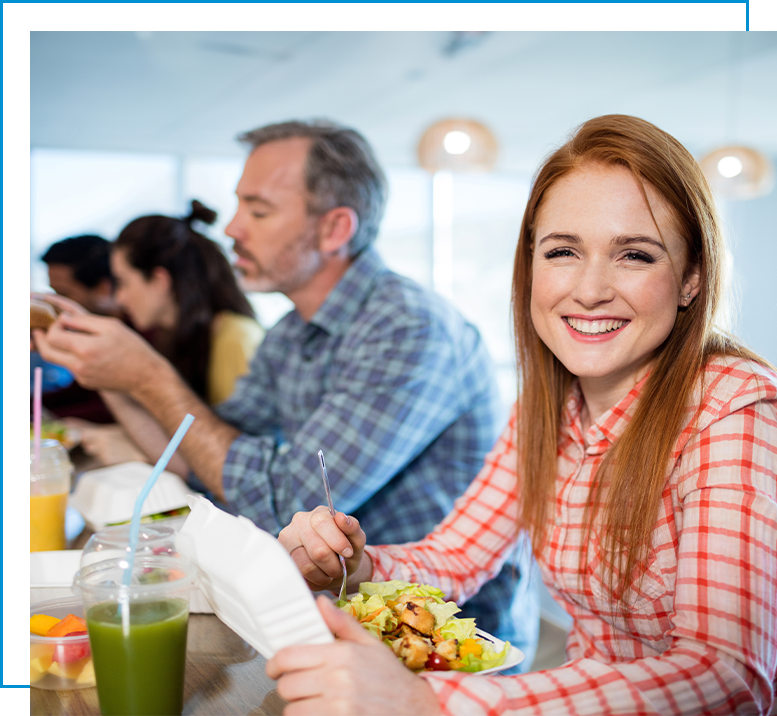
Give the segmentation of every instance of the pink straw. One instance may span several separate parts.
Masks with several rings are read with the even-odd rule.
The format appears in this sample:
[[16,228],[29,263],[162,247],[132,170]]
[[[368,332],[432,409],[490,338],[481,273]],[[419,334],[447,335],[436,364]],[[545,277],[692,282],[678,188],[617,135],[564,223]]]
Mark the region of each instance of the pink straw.
[[41,427],[42,399],[42,368],[37,366],[34,370],[34,390],[33,413],[34,439],[34,470],[37,474],[39,470]]

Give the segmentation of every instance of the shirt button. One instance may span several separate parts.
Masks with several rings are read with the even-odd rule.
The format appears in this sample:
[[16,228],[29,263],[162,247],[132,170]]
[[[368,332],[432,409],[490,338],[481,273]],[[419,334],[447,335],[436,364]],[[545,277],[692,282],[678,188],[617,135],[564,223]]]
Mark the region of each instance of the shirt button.
[[562,521],[561,517],[556,517],[555,520],[555,525],[559,527],[562,525]]

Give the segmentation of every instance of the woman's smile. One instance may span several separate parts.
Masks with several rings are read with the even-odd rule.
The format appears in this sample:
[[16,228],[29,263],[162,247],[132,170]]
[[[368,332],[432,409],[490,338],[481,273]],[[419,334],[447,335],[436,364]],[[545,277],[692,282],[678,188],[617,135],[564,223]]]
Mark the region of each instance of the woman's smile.
[[621,319],[606,317],[587,318],[583,317],[566,316],[562,319],[567,323],[571,330],[572,335],[583,340],[594,338],[595,339],[606,339],[612,337],[630,322],[626,319]]
[[587,399],[600,392],[624,396],[646,372],[656,353],[673,328],[682,296],[691,290],[686,268],[686,245],[664,200],[649,184],[644,187],[650,206],[630,171],[624,167],[585,164],[558,180],[547,193],[538,212],[534,238],[531,305],[532,322],[540,338],[566,368],[579,378]]

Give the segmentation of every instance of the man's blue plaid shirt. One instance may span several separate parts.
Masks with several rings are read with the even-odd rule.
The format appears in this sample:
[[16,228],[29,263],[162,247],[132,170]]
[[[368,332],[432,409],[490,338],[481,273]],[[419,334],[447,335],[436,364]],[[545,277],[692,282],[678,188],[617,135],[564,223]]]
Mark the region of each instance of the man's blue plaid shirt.
[[[374,250],[368,248],[357,258],[308,324],[293,310],[268,332],[252,361],[249,374],[238,380],[233,395],[215,409],[220,417],[243,432],[231,445],[223,470],[223,485],[228,507],[275,535],[290,522],[294,513],[326,503],[316,451],[324,451],[336,509],[358,518],[371,544],[402,543],[420,539],[443,518],[480,469],[502,426],[500,403],[491,362],[479,333],[447,301],[388,269]],[[504,580],[499,594],[482,595],[490,610],[508,608],[515,586],[513,577]]]

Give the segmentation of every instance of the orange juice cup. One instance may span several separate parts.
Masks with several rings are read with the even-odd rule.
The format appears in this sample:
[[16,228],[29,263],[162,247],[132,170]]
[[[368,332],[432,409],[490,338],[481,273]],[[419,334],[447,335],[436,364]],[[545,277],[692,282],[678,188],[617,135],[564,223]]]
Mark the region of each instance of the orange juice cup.
[[41,440],[38,459],[35,459],[33,442],[31,440],[30,461],[30,552],[41,551],[61,550],[65,548],[65,519],[72,469],[72,465],[65,449],[57,440]]

